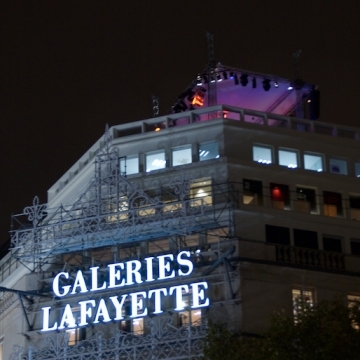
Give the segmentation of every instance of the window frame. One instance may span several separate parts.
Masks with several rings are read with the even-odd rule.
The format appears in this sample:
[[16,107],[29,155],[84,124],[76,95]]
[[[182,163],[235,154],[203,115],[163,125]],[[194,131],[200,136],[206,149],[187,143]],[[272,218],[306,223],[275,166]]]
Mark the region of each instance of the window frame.
[[[190,164],[193,162],[192,159],[192,146],[190,143],[189,145],[185,145],[177,147],[175,147],[171,148],[171,165],[174,167],[180,166],[188,164]],[[190,161],[183,163],[175,164],[174,159],[174,152],[181,151],[183,150],[190,150]]]
[[[334,157],[330,157],[332,158],[329,158],[329,169],[330,173],[335,174],[344,175],[348,175],[348,162],[346,159]],[[339,169],[339,171],[333,171],[335,168],[335,166],[340,166]],[[345,164],[345,172],[342,172],[341,169]],[[339,164],[336,164],[337,163]]]
[[[290,169],[295,169],[300,167],[299,157],[299,153],[298,150],[294,149],[283,148],[279,148],[278,151],[278,163],[280,166],[284,166]],[[288,164],[282,164],[281,161],[281,152],[290,154],[295,155],[295,164],[290,163]],[[285,155],[284,153],[283,155]]]
[[[145,172],[147,173],[151,173],[149,172],[165,169],[167,166],[167,160],[166,153],[165,149],[162,149],[158,150],[145,153]],[[161,157],[157,158],[154,159],[153,162],[157,160],[161,161],[164,163],[162,165],[152,169],[148,169],[148,158],[153,156],[160,155],[160,154],[163,155],[163,160]],[[153,165],[153,164],[154,163],[150,164]]]
[[[140,167],[139,165],[140,163],[138,154],[134,154],[132,155],[120,157],[120,173],[125,175],[126,176],[135,175],[133,174],[137,174],[141,171],[139,171]],[[126,170],[128,167],[128,161],[134,161],[132,160],[137,160],[137,170],[136,172],[132,172],[128,173],[124,168],[124,172],[123,169],[126,163]]]
[[[272,146],[270,145],[257,144],[253,144],[252,149],[252,159],[253,161],[258,163],[261,164],[269,165],[274,163],[274,150]],[[270,153],[270,160],[265,158],[264,156],[264,160],[262,157],[258,158],[256,158],[256,156],[255,152],[256,148],[269,151]]]
[[[303,166],[305,170],[320,172],[324,172],[325,170],[324,154],[309,152],[304,152],[303,157]],[[312,167],[307,167],[306,165],[307,161],[306,158],[307,156],[312,157],[318,157],[321,162],[321,168],[315,169],[311,168],[316,164],[316,162],[314,163]]]
[[[210,142],[200,143],[198,146],[198,156],[199,162],[211,160],[220,158],[219,143],[216,141],[212,141]],[[210,146],[215,145],[216,145],[216,155],[205,159],[206,158],[202,158],[205,157],[211,154],[212,149],[208,150],[209,149],[205,149],[202,147]],[[202,151],[206,151],[205,152],[202,156]],[[208,152],[208,154],[205,153]]]

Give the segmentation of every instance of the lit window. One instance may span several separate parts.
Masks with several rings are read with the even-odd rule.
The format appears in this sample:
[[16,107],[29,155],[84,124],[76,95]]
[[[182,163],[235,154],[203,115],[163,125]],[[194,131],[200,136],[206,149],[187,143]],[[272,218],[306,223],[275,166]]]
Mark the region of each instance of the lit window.
[[360,162],[356,162],[355,165],[355,176],[360,178]]
[[346,160],[338,159],[330,159],[330,172],[333,173],[341,174],[346,175],[348,174],[347,167],[347,162]]
[[[120,322],[120,327],[121,331],[125,332],[132,333],[135,335],[143,335],[144,333],[144,319],[142,318],[138,318],[134,319],[127,319]],[[131,312],[131,303],[126,301],[125,305],[122,310],[122,315],[125,317],[129,316]]]
[[263,201],[262,190],[262,181],[244,179],[243,182],[243,202],[244,204],[257,205],[262,205]]
[[[359,308],[360,310],[360,296],[356,295],[348,295],[347,297],[348,305],[349,309],[355,308],[355,311],[356,313]],[[359,329],[359,324],[354,320],[356,319],[352,318],[352,324],[353,328],[357,330]],[[350,315],[350,316],[353,315],[351,310]]]
[[343,215],[342,202],[342,198],[340,193],[326,191],[323,192],[324,206],[324,214],[325,216],[336,217],[342,217]]
[[270,184],[270,191],[271,195],[272,207],[276,208],[277,209],[290,209],[290,198],[289,187],[286,185],[271,183]]
[[284,150],[279,150],[279,154],[278,152],[279,158],[279,165],[288,167],[289,168],[297,168],[298,166],[298,154],[296,151]]
[[120,159],[120,168],[121,174],[130,175],[135,174],[139,172],[139,159],[137,155],[131,155],[133,156],[128,156]]
[[304,168],[308,170],[316,171],[320,172],[324,171],[323,164],[323,160],[322,156],[313,154],[304,154]]
[[185,147],[173,149],[172,152],[172,166],[178,166],[186,164],[192,163],[192,152],[191,145]]
[[151,241],[151,239],[148,243],[148,253],[156,253],[163,252],[169,250],[169,239],[161,239],[159,240]]
[[202,161],[218,158],[219,158],[219,154],[218,143],[216,142],[212,142],[214,143],[201,144],[199,147],[199,160]]
[[164,149],[160,151],[155,152],[147,154],[146,155],[146,172],[149,172],[155,170],[162,169],[166,167],[165,153]]
[[211,180],[204,180],[202,181],[198,181],[191,184],[190,189],[190,198],[195,200],[191,201],[191,206],[212,205],[212,191]]
[[360,195],[351,195],[349,196],[350,214],[350,219],[360,221]]
[[253,161],[264,164],[271,164],[272,162],[272,151],[271,147],[265,146],[260,146],[256,145],[258,146],[253,146]]
[[314,304],[314,292],[310,290],[294,289],[292,289],[293,314],[294,318],[294,322],[297,324],[299,315],[304,312],[305,309],[306,311],[306,307],[312,307]]
[[[81,341],[86,339],[86,328],[76,328],[72,329],[65,330],[68,335],[68,345],[71,346],[75,345]],[[73,316],[75,320],[78,324],[80,321],[80,309],[78,308],[74,308],[73,311]]]
[[200,325],[201,321],[201,309],[196,309],[192,310],[191,307],[191,300],[192,296],[191,291],[191,289],[189,293],[183,293],[182,299],[183,301],[183,305],[185,308],[185,310],[179,312],[178,317],[178,325],[181,326],[191,325],[193,326]]
[[297,187],[297,204],[296,202],[297,211],[306,213],[310,213],[314,214],[318,213],[318,208],[316,198],[316,193],[315,189],[308,188],[304,187]]

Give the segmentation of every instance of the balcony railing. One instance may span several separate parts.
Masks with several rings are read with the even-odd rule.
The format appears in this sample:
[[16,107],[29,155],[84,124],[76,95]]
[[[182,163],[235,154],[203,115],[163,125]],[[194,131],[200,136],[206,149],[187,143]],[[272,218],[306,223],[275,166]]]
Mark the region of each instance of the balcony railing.
[[340,253],[303,248],[289,246],[283,245],[276,245],[276,259],[278,262],[302,266],[307,266],[317,268],[327,269],[332,270],[345,270],[345,261],[344,254]]

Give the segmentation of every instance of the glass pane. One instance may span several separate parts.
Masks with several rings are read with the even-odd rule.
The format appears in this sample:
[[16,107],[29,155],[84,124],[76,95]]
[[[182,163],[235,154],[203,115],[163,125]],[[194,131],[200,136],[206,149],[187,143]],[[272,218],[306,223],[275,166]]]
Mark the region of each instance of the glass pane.
[[322,156],[318,155],[314,155],[306,154],[304,156],[304,165],[305,169],[310,170],[321,172],[323,171],[323,165]]
[[297,168],[298,166],[298,159],[297,152],[293,151],[281,150],[279,150],[279,165],[283,166],[287,166],[289,168]]
[[173,166],[177,166],[190,163],[192,162],[192,155],[191,146],[185,148],[173,149],[172,152],[172,164]]
[[356,163],[355,164],[355,175],[356,177],[360,177],[360,163],[358,162]]
[[154,170],[161,169],[166,167],[165,152],[164,150],[158,152],[150,154],[146,154],[146,172],[149,172]]
[[332,173],[336,173],[346,175],[348,174],[347,168],[347,164],[346,160],[336,159],[330,159],[330,172]]
[[199,146],[199,160],[202,161],[203,161],[211,159],[219,158],[219,156],[218,143],[214,142],[214,143],[203,144]]
[[131,175],[131,174],[135,174],[139,172],[139,161],[138,156],[130,156],[132,157],[121,158],[120,161],[120,170],[122,174]]
[[253,160],[258,162],[261,163],[268,164],[272,163],[272,152],[270,147],[257,146],[253,146]]

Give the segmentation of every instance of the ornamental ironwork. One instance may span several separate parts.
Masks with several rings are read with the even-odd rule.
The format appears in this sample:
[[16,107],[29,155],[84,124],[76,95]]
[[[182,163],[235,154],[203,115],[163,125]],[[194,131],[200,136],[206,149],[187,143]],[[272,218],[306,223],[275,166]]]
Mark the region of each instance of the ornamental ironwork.
[[43,345],[38,348],[32,345],[27,348],[15,346],[14,350],[9,359],[14,360],[95,360],[147,360],[166,359],[170,360],[187,359],[199,359],[202,357],[206,333],[206,324],[203,320],[200,324],[189,324],[179,327],[174,327],[171,315],[166,315],[145,319],[146,325],[149,329],[149,333],[145,335],[135,335],[135,334],[118,330],[114,330],[108,337],[105,332],[98,332],[88,339],[81,341],[74,345],[69,346],[69,334],[66,332],[45,337]]
[[127,179],[125,174],[121,172],[119,149],[111,145],[111,138],[107,130],[105,138],[103,149],[97,153],[94,160],[95,174],[84,191],[78,195],[76,201],[68,205],[62,205],[55,209],[51,209],[44,205],[39,204],[38,198],[34,199],[33,206],[26,207],[22,215],[26,215],[33,226],[22,227],[12,233],[11,241],[12,253],[14,257],[22,261],[40,265],[53,255],[144,240],[169,236],[185,236],[190,233],[205,228],[218,226],[212,207],[206,201],[206,197],[193,197],[189,195],[192,179],[179,170],[179,177],[169,179],[169,183],[162,185],[172,194],[164,199],[159,196],[152,197],[145,191],[139,188]]

